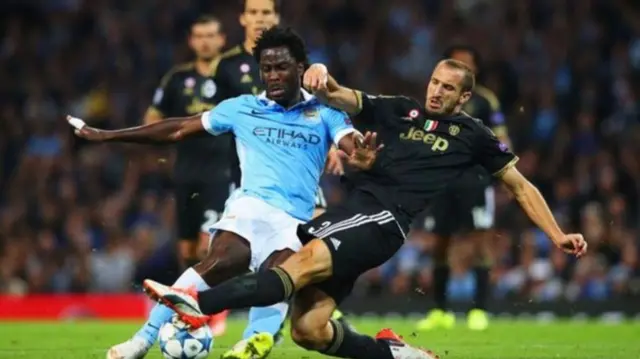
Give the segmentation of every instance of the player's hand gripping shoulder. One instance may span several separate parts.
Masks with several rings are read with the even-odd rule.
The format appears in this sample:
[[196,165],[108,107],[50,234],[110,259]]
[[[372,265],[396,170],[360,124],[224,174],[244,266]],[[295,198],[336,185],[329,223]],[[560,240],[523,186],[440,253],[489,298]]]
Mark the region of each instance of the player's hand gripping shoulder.
[[314,94],[318,100],[325,104],[341,110],[351,115],[355,115],[359,113],[361,109],[361,104],[354,90],[340,85],[329,74],[325,65],[317,63],[312,65],[304,72],[303,82],[303,86]]
[[581,234],[577,233],[571,234],[565,234],[559,227],[553,216],[553,215],[546,202],[536,187],[532,184],[514,167],[510,167],[501,175],[500,179],[506,184],[530,219],[549,236],[555,245],[567,253],[580,257],[587,253],[587,243]]
[[[345,163],[354,168],[361,170],[369,170],[375,162],[378,153],[383,149],[384,145],[383,144],[377,145],[377,133],[367,132],[363,137],[360,133],[355,133],[351,136],[352,146],[345,146],[341,143],[341,149],[336,152]],[[344,140],[348,140],[346,137]]]
[[77,136],[87,140],[97,142],[112,141],[140,143],[168,143],[175,142],[194,135],[202,133],[206,133],[201,120],[201,115],[191,117],[168,119],[158,122],[146,125],[116,130],[104,130],[87,126],[84,120],[67,115],[66,121],[75,129],[74,132]]

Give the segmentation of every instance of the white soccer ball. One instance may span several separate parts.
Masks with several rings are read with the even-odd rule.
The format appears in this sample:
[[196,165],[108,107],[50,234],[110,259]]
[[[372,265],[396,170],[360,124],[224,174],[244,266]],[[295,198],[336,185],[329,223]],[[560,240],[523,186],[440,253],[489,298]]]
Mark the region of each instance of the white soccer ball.
[[204,326],[198,329],[189,330],[184,322],[180,321],[175,314],[171,322],[166,323],[160,328],[159,335],[159,343],[160,349],[164,357],[168,359],[203,359],[208,356],[213,344],[213,338],[211,330],[208,326]]

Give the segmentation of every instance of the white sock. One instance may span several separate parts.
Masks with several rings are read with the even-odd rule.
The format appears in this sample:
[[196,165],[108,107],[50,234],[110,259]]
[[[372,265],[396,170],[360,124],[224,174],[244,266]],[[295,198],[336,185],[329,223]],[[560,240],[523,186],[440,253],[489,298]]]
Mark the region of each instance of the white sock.
[[195,285],[196,289],[199,291],[210,289],[210,287],[204,280],[193,268],[189,268],[177,279],[173,286],[179,288],[187,288]]

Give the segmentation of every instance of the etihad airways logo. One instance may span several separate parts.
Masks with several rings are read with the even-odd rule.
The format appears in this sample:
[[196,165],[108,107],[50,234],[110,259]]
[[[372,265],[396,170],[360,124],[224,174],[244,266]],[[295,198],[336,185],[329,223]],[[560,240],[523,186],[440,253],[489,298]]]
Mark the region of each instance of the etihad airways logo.
[[309,132],[271,127],[256,127],[253,131],[253,135],[262,139],[266,142],[275,145],[293,148],[306,149],[310,146],[321,144],[321,139],[319,135]]

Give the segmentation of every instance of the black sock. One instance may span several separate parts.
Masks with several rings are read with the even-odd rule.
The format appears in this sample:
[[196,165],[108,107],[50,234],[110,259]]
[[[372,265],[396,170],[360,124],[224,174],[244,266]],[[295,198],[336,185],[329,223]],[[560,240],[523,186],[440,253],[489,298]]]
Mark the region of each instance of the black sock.
[[199,293],[198,299],[200,308],[204,314],[212,315],[228,309],[241,309],[256,306],[267,306],[281,302],[290,298],[294,291],[294,285],[292,280],[288,274],[283,270],[278,268],[268,270],[249,274],[234,278],[208,290]]
[[478,266],[474,268],[476,284],[476,289],[474,297],[474,308],[479,309],[486,310],[486,306],[490,290],[489,269],[487,266]]
[[339,322],[335,320],[330,320],[334,330],[332,342],[326,350],[320,351],[324,354],[331,356],[342,358],[365,359],[393,359],[393,357],[389,344],[384,341],[374,339],[374,338],[356,333],[350,330]]
[[436,304],[436,308],[443,310],[447,310],[447,289],[450,273],[450,266],[446,265],[436,265],[433,272],[434,280],[434,299]]

